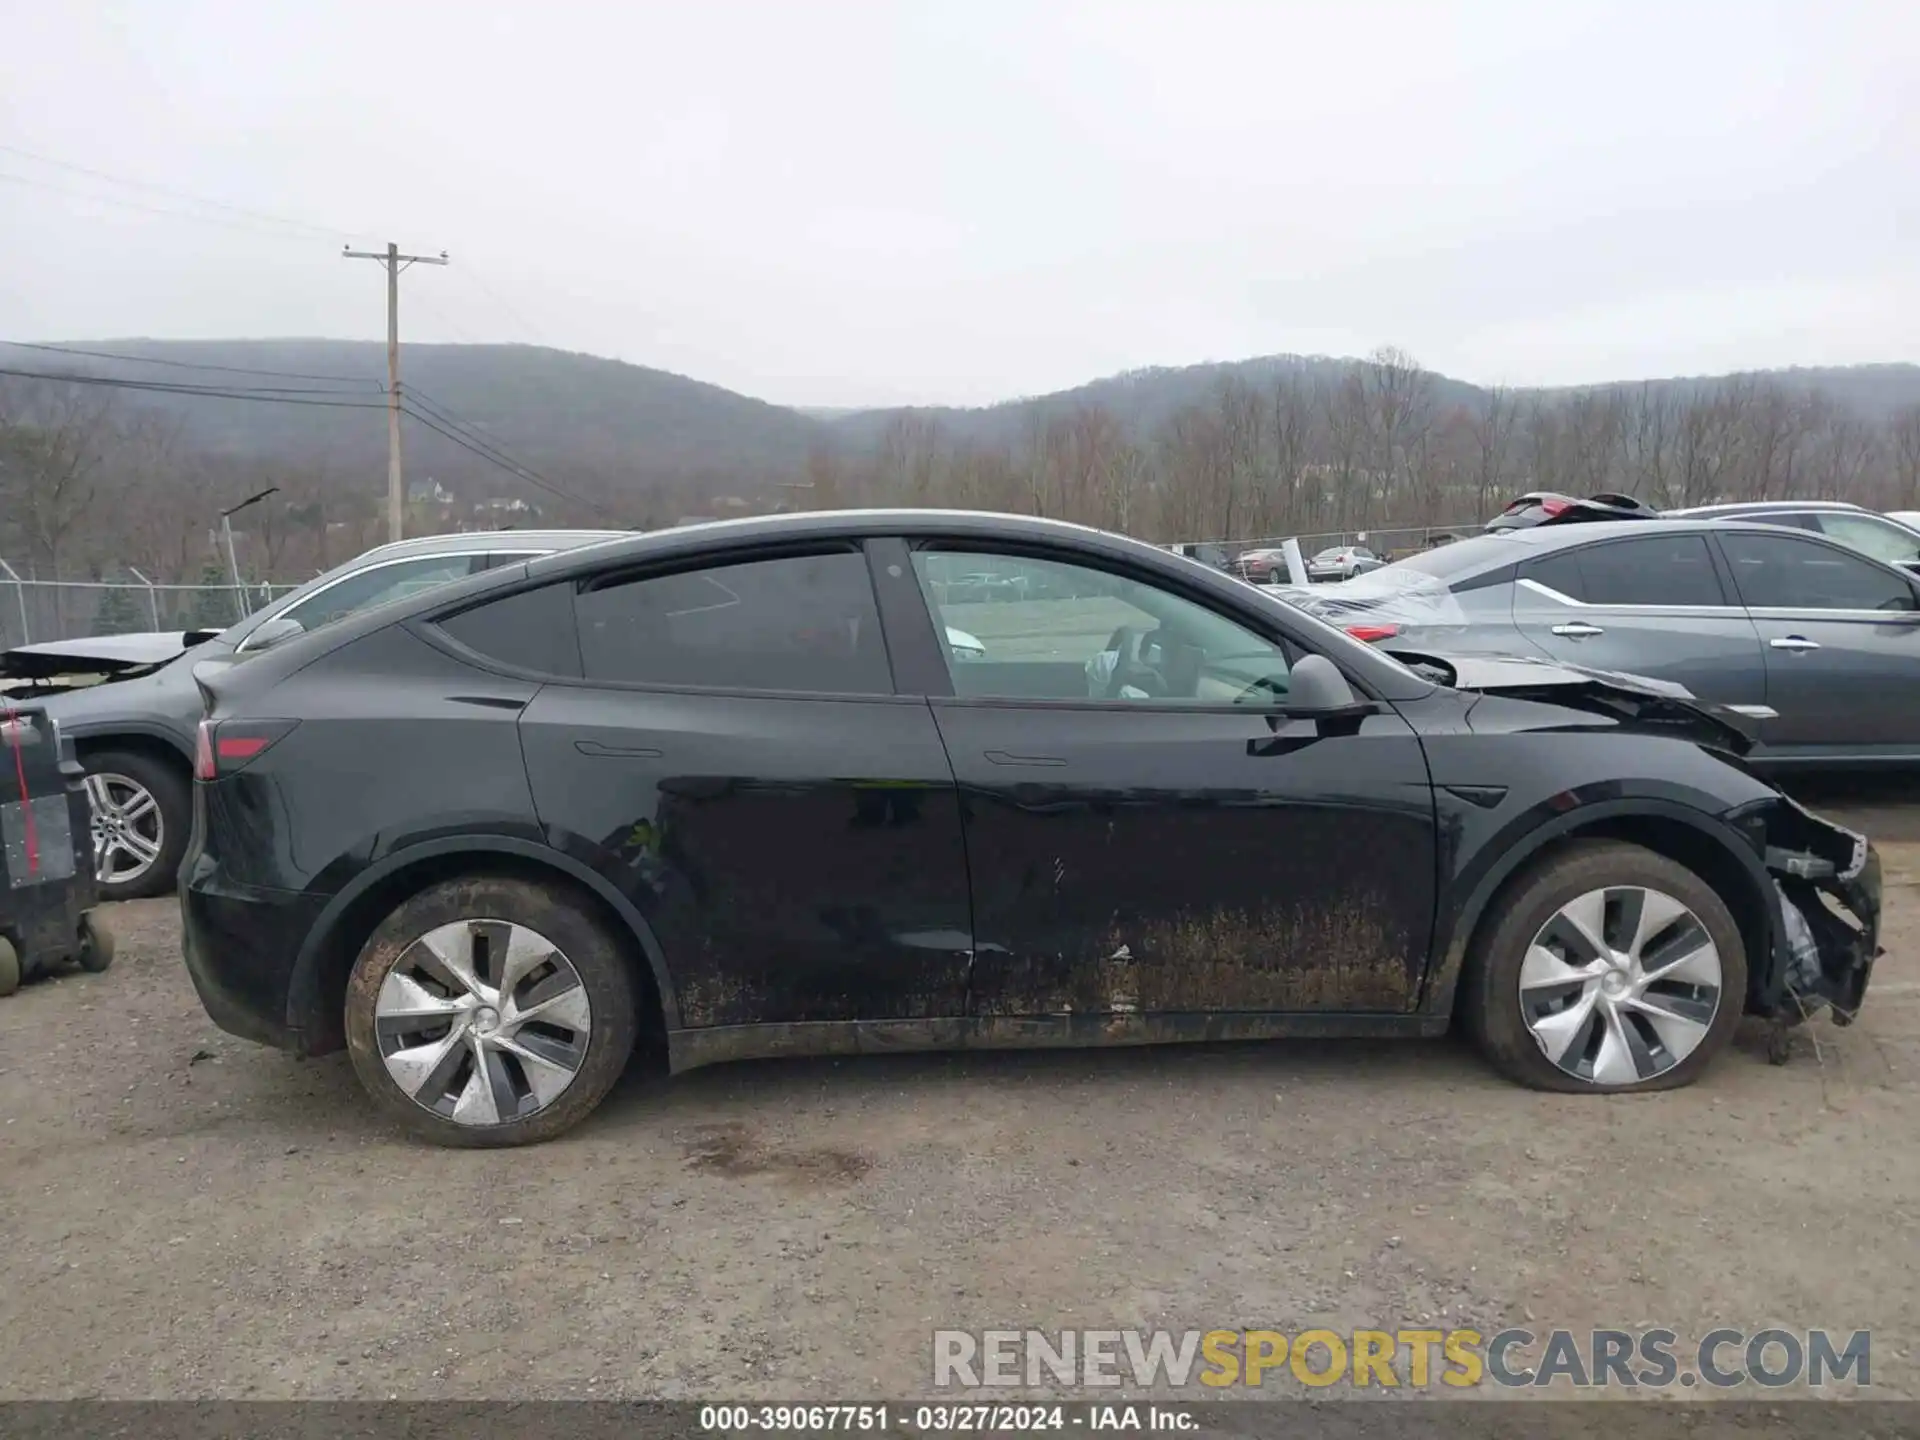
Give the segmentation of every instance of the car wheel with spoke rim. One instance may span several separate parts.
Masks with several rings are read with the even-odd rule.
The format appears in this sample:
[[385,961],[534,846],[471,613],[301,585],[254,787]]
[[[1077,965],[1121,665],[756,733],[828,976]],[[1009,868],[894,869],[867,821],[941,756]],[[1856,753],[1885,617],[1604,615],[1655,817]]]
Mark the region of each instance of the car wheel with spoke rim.
[[164,894],[173,887],[190,828],[191,795],[183,770],[141,753],[129,751],[100,751],[83,754],[95,867],[104,899],[123,900]]
[[1704,879],[1676,862],[1643,848],[1619,842],[1579,842],[1561,848],[1502,892],[1477,933],[1463,992],[1464,1017],[1489,1059],[1508,1076],[1536,1088],[1566,1091],[1626,1091],[1670,1088],[1690,1082],[1730,1038],[1744,1008],[1748,965],[1741,934],[1724,901]]
[[400,905],[370,936],[349,978],[344,1021],[351,1058],[362,1083],[385,1110],[418,1135],[444,1145],[479,1147],[522,1144],[552,1138],[585,1118],[618,1079],[634,1047],[636,1020],[632,980],[619,944],[577,898],[561,888],[497,877],[479,877],[437,884]]

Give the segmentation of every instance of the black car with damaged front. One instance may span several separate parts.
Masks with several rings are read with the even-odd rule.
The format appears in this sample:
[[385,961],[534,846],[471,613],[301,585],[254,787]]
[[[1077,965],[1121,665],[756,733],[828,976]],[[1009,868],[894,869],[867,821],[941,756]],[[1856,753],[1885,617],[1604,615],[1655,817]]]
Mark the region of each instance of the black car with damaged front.
[[[229,1031],[307,1055],[345,1047],[373,1099],[417,1133],[443,1143],[499,1146],[557,1135],[593,1110],[640,1046],[670,1069],[773,1054],[1432,1033],[1463,1023],[1500,1070],[1526,1085],[1568,1091],[1644,1090],[1686,1083],[1722,1048],[1743,1013],[1793,1020],[1824,1004],[1851,1019],[1877,950],[1878,866],[1865,839],[1804,812],[1741,762],[1742,719],[1628,677],[1387,653],[1234,579],[1118,536],[1029,518],[926,511],[830,513],[694,526],[496,571],[294,640],[241,666],[205,665],[194,835],[181,880],[189,967],[209,1013]],[[1021,598],[981,597],[940,577],[975,571],[1022,575]]]

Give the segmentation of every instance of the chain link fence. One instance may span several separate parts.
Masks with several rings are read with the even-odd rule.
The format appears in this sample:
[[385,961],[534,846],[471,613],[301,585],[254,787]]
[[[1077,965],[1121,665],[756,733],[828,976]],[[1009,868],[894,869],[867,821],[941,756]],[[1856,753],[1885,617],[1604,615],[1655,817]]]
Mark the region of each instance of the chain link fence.
[[226,628],[296,587],[292,584],[250,583],[157,584],[141,580],[115,581],[48,581],[20,577],[8,562],[0,558],[0,649],[21,645],[136,632]]

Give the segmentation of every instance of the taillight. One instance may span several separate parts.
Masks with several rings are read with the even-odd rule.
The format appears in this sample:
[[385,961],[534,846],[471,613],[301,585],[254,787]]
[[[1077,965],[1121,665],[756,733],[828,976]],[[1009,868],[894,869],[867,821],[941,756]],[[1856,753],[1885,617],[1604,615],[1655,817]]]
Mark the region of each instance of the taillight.
[[203,720],[200,724],[196,747],[195,775],[198,780],[210,781],[225,777],[245,767],[299,724],[293,720]]
[[212,721],[203,719],[198,724],[194,768],[195,780],[210,781],[216,779],[216,771],[212,735]]
[[1389,624],[1358,624],[1345,627],[1348,634],[1361,641],[1370,643],[1392,637],[1398,633],[1398,626]]
[[1547,518],[1557,517],[1569,508],[1569,502],[1561,499],[1546,499],[1541,502],[1540,507]]

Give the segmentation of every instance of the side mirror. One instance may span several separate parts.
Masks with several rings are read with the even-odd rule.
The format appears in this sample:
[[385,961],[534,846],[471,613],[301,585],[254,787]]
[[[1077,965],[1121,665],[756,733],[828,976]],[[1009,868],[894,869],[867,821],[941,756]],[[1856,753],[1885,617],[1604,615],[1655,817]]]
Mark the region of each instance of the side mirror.
[[243,643],[242,649],[251,652],[264,650],[306,633],[305,628],[299,621],[287,616],[280,616],[265,622],[250,634]]
[[1360,702],[1342,673],[1331,661],[1320,655],[1306,655],[1292,667],[1288,681],[1287,714],[1302,718],[1356,713],[1369,707]]

